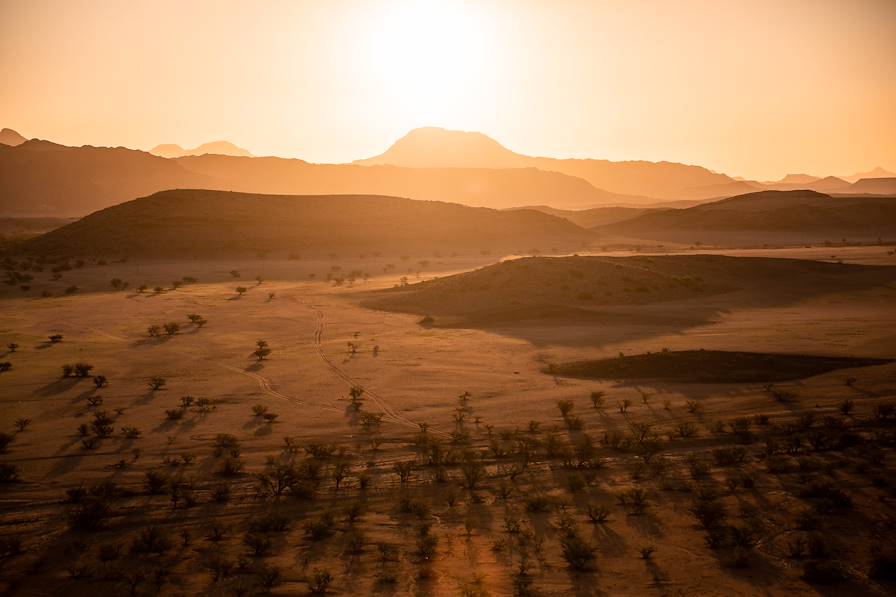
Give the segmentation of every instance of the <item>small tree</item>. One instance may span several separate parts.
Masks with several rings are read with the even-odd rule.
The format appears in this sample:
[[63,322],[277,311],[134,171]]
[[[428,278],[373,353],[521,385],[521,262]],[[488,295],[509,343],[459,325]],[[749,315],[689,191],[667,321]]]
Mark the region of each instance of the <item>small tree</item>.
[[15,353],[19,346],[18,344],[13,342],[14,343],[11,343],[7,344],[8,351],[11,353]]
[[49,337],[49,341],[52,343],[58,343],[62,341],[63,337],[63,335],[59,334],[55,334],[50,336]]
[[171,336],[176,334],[180,329],[180,324],[176,322],[170,322],[165,324],[164,323],[164,328],[166,335]]
[[268,356],[272,352],[268,345],[267,341],[263,340],[258,340],[256,343],[256,350],[252,353],[258,361],[261,361]]
[[29,418],[21,417],[16,420],[14,424],[17,430],[20,432],[24,431],[30,424],[32,420]]
[[594,409],[598,410],[602,409],[604,402],[604,397],[605,393],[602,391],[594,391],[590,393],[590,398]]
[[156,391],[159,390],[165,386],[167,382],[163,377],[159,376],[153,376],[147,380],[147,384],[152,391]]
[[151,324],[147,329],[147,334],[151,337],[158,337],[161,335],[162,329],[159,325],[155,324]]
[[105,375],[96,375],[93,379],[95,385],[97,389],[104,388],[107,384],[107,379]]
[[248,290],[246,287],[242,286],[238,286],[235,290],[240,297]]
[[3,361],[5,362],[0,362],[0,373],[9,371],[12,367],[12,363],[8,361]]

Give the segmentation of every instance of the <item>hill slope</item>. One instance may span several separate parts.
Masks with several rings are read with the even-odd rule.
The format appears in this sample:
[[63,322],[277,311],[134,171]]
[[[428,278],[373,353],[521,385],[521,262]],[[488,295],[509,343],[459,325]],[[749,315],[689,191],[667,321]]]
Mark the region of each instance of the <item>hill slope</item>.
[[[618,323],[623,317],[630,317],[635,324],[643,325],[652,317],[692,316],[702,310],[694,305],[694,300],[721,295],[713,303],[730,306],[745,293],[747,304],[754,306],[766,302],[784,302],[810,294],[886,284],[896,280],[896,268],[835,264],[804,260],[736,257],[713,255],[671,255],[667,256],[600,257],[588,256],[523,258],[506,261],[469,272],[368,294],[361,302],[365,307],[434,316],[436,325],[467,325],[479,327],[520,323],[529,320],[550,320],[577,323],[596,320]],[[663,309],[648,311],[640,306],[664,302]],[[671,302],[682,308],[672,309]]]
[[443,203],[370,195],[336,196],[286,196],[249,194],[202,190],[176,190],[161,192],[96,212],[78,221],[23,243],[22,250],[30,253],[105,256],[174,257],[252,255],[261,252],[316,254],[374,251],[447,250],[466,252],[485,250],[516,250],[537,245],[571,248],[579,245],[591,234],[565,220],[530,210],[507,212]]
[[654,210],[649,208],[623,207],[602,207],[578,210],[564,210],[542,205],[536,205],[510,209],[531,209],[566,219],[581,227],[588,228],[624,221]]
[[738,196],[685,209],[651,212],[635,218],[601,227],[595,230],[602,233],[648,239],[690,242],[697,240],[716,243],[737,242],[802,242],[826,240],[838,240],[844,237],[865,239],[896,238],[896,200],[891,198],[837,197],[806,190],[802,191],[765,191]]

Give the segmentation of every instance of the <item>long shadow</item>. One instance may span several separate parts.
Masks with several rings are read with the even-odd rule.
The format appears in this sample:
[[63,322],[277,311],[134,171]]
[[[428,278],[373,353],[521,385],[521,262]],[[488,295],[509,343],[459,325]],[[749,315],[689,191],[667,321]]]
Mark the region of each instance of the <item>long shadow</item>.
[[40,396],[52,396],[69,390],[79,383],[80,379],[71,377],[69,378],[60,378],[36,390],[35,393]]

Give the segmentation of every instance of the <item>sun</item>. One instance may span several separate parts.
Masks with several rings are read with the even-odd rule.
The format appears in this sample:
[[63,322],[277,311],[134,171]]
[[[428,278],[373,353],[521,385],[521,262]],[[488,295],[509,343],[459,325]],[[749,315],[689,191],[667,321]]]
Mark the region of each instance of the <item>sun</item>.
[[394,4],[374,16],[364,27],[366,35],[361,60],[368,77],[391,94],[397,111],[403,119],[432,123],[463,118],[465,109],[483,89],[486,69],[492,56],[488,16],[477,7],[456,2],[425,1]]

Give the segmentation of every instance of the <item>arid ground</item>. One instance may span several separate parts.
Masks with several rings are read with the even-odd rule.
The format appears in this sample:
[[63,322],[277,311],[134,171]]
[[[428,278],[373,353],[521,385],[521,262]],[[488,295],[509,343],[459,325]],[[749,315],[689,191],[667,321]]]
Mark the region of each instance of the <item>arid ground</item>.
[[[686,313],[691,299],[615,308],[618,316],[577,323],[511,322],[487,329],[420,325],[421,314],[382,311],[361,306],[374,291],[417,280],[415,257],[407,260],[281,261],[84,264],[51,281],[50,268],[35,273],[28,292],[6,286],[0,323],[10,369],[0,374],[4,480],[0,497],[3,590],[47,594],[292,594],[320,589],[333,594],[620,595],[888,594],[892,590],[893,454],[896,364],[834,370],[811,378],[775,383],[709,384],[562,378],[544,373],[550,363],[653,352],[703,349],[896,358],[896,279],[858,291],[828,291],[777,304],[759,287],[695,298],[700,317],[663,317],[664,312]],[[896,265],[886,246],[765,252],[761,256],[814,257],[877,265]],[[486,263],[481,257],[431,260],[420,280],[470,269]]]

